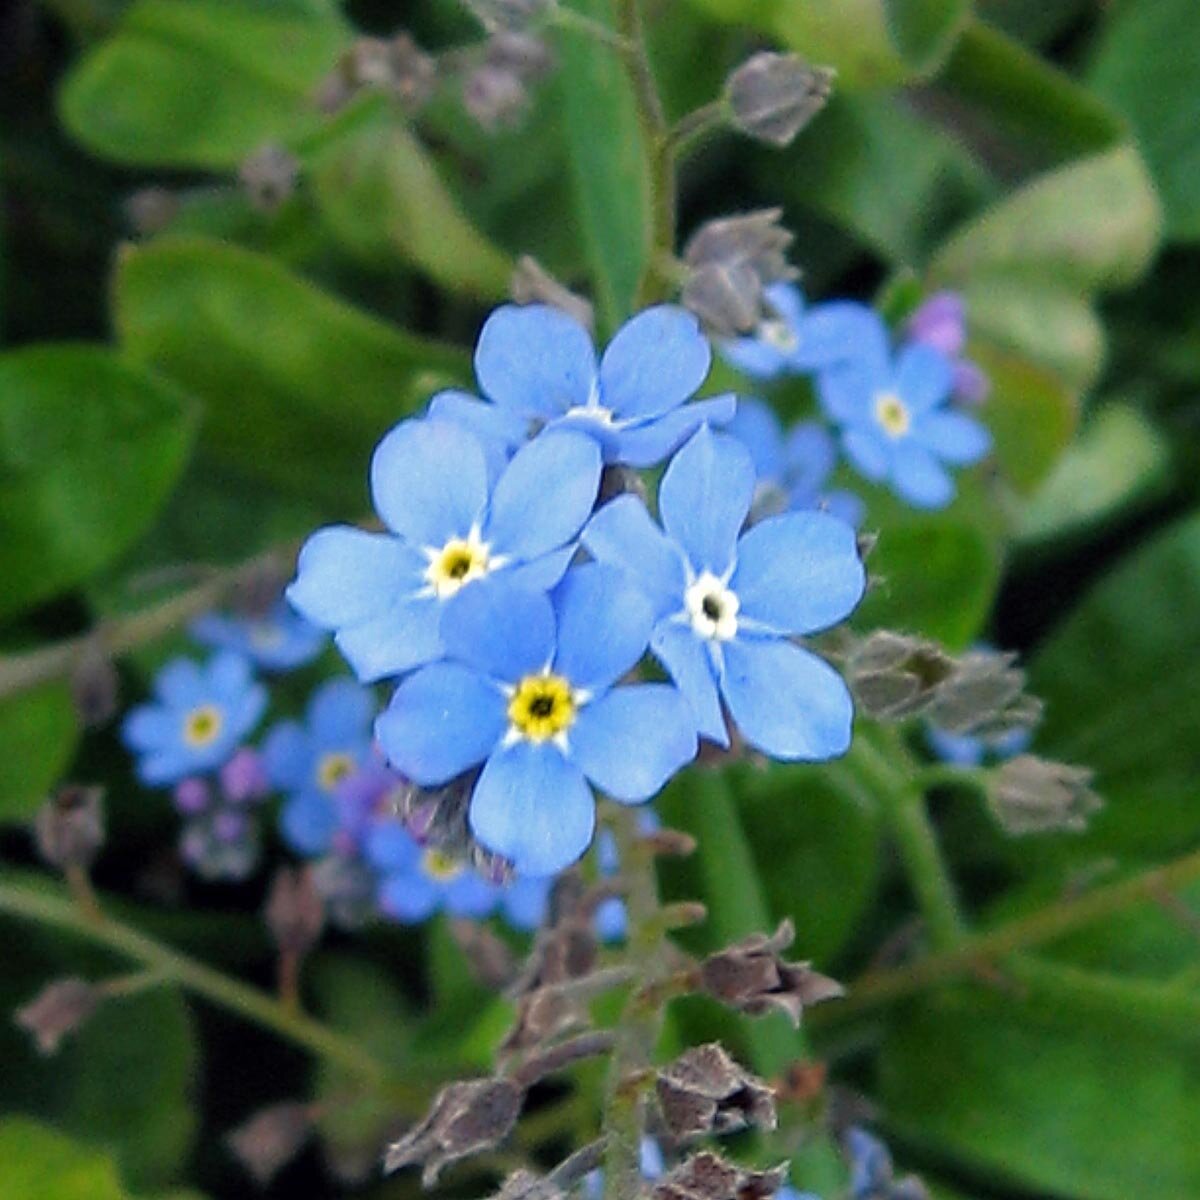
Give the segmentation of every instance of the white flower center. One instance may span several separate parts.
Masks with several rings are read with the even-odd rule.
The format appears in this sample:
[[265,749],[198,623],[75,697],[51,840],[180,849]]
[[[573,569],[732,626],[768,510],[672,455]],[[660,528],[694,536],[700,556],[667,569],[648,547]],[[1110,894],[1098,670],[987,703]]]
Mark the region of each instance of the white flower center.
[[426,548],[425,553],[429,561],[424,578],[439,599],[447,599],[455,594],[467,583],[483,577],[498,563],[490,557],[490,547],[483,542],[478,529],[473,527],[466,538],[451,538],[441,549]]
[[702,638],[728,641],[735,636],[738,626],[737,615],[740,605],[737,595],[712,573],[704,572],[685,591],[685,605],[693,630]]
[[777,319],[769,319],[760,323],[758,332],[761,340],[782,353],[792,353],[799,347],[799,338],[794,329],[785,321]]
[[566,419],[586,420],[602,426],[609,427],[614,426],[615,418],[611,410],[597,403],[589,403],[584,405],[577,405],[568,409],[565,414]]
[[875,396],[875,415],[878,422],[888,436],[892,438],[899,438],[907,433],[911,425],[911,415],[907,407],[895,392],[881,392]]

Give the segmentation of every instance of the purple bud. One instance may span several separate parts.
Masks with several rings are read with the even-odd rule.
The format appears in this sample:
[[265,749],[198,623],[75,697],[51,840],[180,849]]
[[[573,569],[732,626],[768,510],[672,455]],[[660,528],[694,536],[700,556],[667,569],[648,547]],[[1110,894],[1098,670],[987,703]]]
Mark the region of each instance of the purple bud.
[[954,398],[964,405],[972,407],[980,405],[987,399],[991,389],[991,381],[981,368],[975,363],[966,359],[961,359],[954,363],[953,390]]
[[197,870],[206,859],[211,841],[208,831],[201,822],[193,822],[185,825],[180,834],[179,849],[180,856],[189,867]]
[[251,747],[241,747],[220,770],[219,777],[224,796],[230,801],[236,803],[261,800],[268,792],[270,787],[261,755]]
[[297,1155],[313,1130],[312,1106],[293,1102],[286,1102],[260,1110],[230,1133],[226,1140],[231,1150],[260,1186],[266,1186],[282,1167]]
[[246,834],[248,827],[248,822],[244,814],[228,809],[222,809],[213,816],[212,828],[214,837],[219,841],[225,843],[232,843],[241,840]]
[[942,291],[931,296],[914,311],[908,321],[907,332],[911,339],[933,347],[951,358],[957,358],[962,352],[966,342],[965,307],[961,294],[949,291]]
[[55,1054],[64,1035],[75,1031],[89,1019],[102,998],[101,991],[83,979],[69,977],[47,985],[31,1002],[16,1011],[14,1018],[17,1025],[29,1033],[35,1039],[39,1052],[44,1055]]
[[72,784],[64,786],[40,808],[35,819],[35,838],[40,853],[47,862],[62,870],[90,866],[104,841],[103,789]]
[[176,787],[174,793],[174,803],[180,813],[186,815],[195,815],[204,811],[210,803],[210,791],[207,782],[197,777],[190,777],[181,781]]

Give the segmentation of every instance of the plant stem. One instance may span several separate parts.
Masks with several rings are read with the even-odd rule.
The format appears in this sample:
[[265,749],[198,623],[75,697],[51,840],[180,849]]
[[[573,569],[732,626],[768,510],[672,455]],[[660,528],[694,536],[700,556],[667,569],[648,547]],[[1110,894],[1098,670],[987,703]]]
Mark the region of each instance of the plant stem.
[[668,136],[668,148],[676,164],[702,139],[721,127],[725,112],[725,105],[723,101],[713,101],[689,113],[678,121],[670,130]]
[[962,938],[965,929],[954,888],[927,812],[924,794],[917,785],[914,765],[906,749],[897,736],[889,736],[886,753],[882,753],[865,730],[856,739],[848,765],[860,775],[880,804],[896,842],[909,879],[935,947],[940,950],[950,949]]
[[360,1045],[303,1014],[291,1012],[270,996],[158,942],[138,930],[110,918],[99,924],[89,920],[72,902],[27,885],[0,882],[0,911],[64,929],[139,963],[165,980],[259,1025],[337,1065],[411,1112],[422,1112],[428,1098],[425,1092],[399,1081]]
[[64,878],[70,895],[82,916],[91,924],[101,924],[105,919],[87,871],[84,867],[76,863],[70,863],[64,869]]

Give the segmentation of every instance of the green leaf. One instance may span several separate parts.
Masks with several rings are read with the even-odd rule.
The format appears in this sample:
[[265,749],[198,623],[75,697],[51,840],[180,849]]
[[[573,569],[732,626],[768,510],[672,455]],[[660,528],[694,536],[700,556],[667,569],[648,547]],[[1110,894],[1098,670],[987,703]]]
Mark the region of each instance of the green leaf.
[[194,424],[191,409],[179,392],[106,349],[77,345],[28,347],[0,356],[0,618],[11,615],[82,581],[112,561],[146,530],[181,472],[191,444]]
[[1200,240],[1200,141],[1194,136],[1200,121],[1200,95],[1195,84],[1200,71],[1200,9],[1190,0],[1158,0],[1154,3],[1117,5],[1106,12],[1105,25],[1086,79],[1096,93],[1129,118],[1156,179],[1165,204],[1168,236],[1178,241]]
[[1200,514],[1179,522],[1128,557],[1096,585],[1030,663],[1030,689],[1046,701],[1046,716],[1036,744],[1042,753],[1096,768],[1098,789],[1108,802],[1083,835],[1039,839],[1038,855],[1066,856],[1078,864],[1107,855],[1136,860],[1191,848],[1200,832],[1200,815],[1196,803],[1196,732],[1200,725],[1200,658],[1190,650],[1200,643]]
[[1192,1031],[1177,1035],[1140,1026],[1119,1009],[1106,1016],[1096,1005],[1078,1006],[1017,993],[962,989],[914,1004],[898,1014],[890,1027],[880,1062],[880,1087],[890,1126],[937,1157],[954,1159],[979,1174],[1002,1179],[1029,1191],[1093,1200],[1175,1200],[1200,1194],[1200,1142],[1187,1134],[1200,1118],[1200,1043]]
[[3,1165],[5,1200],[133,1200],[122,1185],[115,1164],[110,1157],[101,1151],[85,1147],[56,1130],[23,1117],[7,1117],[0,1121],[0,1161]]
[[[566,138],[574,183],[580,233],[587,251],[601,327],[611,332],[633,312],[635,294],[651,248],[651,195],[647,155],[629,77],[618,55],[598,48],[591,39],[571,33],[561,39],[562,65],[559,74]],[[572,8],[590,18],[612,25],[612,0],[573,0]]]
[[246,1],[242,0],[139,0],[124,15],[115,34],[84,55],[67,78],[60,97],[61,117],[71,133],[93,152],[128,164],[229,169],[268,140],[292,144],[319,128],[324,119],[311,100],[318,82],[333,69],[351,34],[333,5],[302,0]]
[[376,269],[394,258],[417,266],[440,284],[487,300],[506,296],[512,269],[510,260],[471,225],[436,170],[432,160],[410,131],[382,104],[373,104],[373,115],[352,133],[324,142],[309,158],[316,198],[331,229],[347,248]]
[[127,253],[120,263],[115,286],[116,326],[128,353],[175,379],[204,401],[203,441],[214,454],[249,473],[341,506],[346,515],[357,516],[366,507],[366,465],[375,442],[394,422],[416,410],[436,388],[468,378],[466,356],[457,349],[405,334],[321,291],[264,256],[200,239],[162,240]]
[[78,738],[78,726],[69,687],[57,682],[0,702],[0,824],[29,821],[70,763]]

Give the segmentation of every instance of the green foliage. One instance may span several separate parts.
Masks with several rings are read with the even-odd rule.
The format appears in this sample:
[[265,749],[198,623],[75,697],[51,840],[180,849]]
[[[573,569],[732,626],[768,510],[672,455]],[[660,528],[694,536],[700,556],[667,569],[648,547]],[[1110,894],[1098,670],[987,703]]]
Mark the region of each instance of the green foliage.
[[84,580],[113,561],[149,527],[186,461],[193,434],[193,412],[181,392],[104,348],[80,345],[30,347],[0,356],[0,618],[14,614]]
[[0,1122],[0,1161],[4,1162],[6,1200],[134,1200],[121,1183],[115,1163],[101,1151],[85,1148],[52,1128],[24,1118],[7,1117]]
[[76,745],[78,730],[74,707],[68,686],[63,683],[51,683],[27,694],[0,701],[0,825],[29,820],[68,766]]

